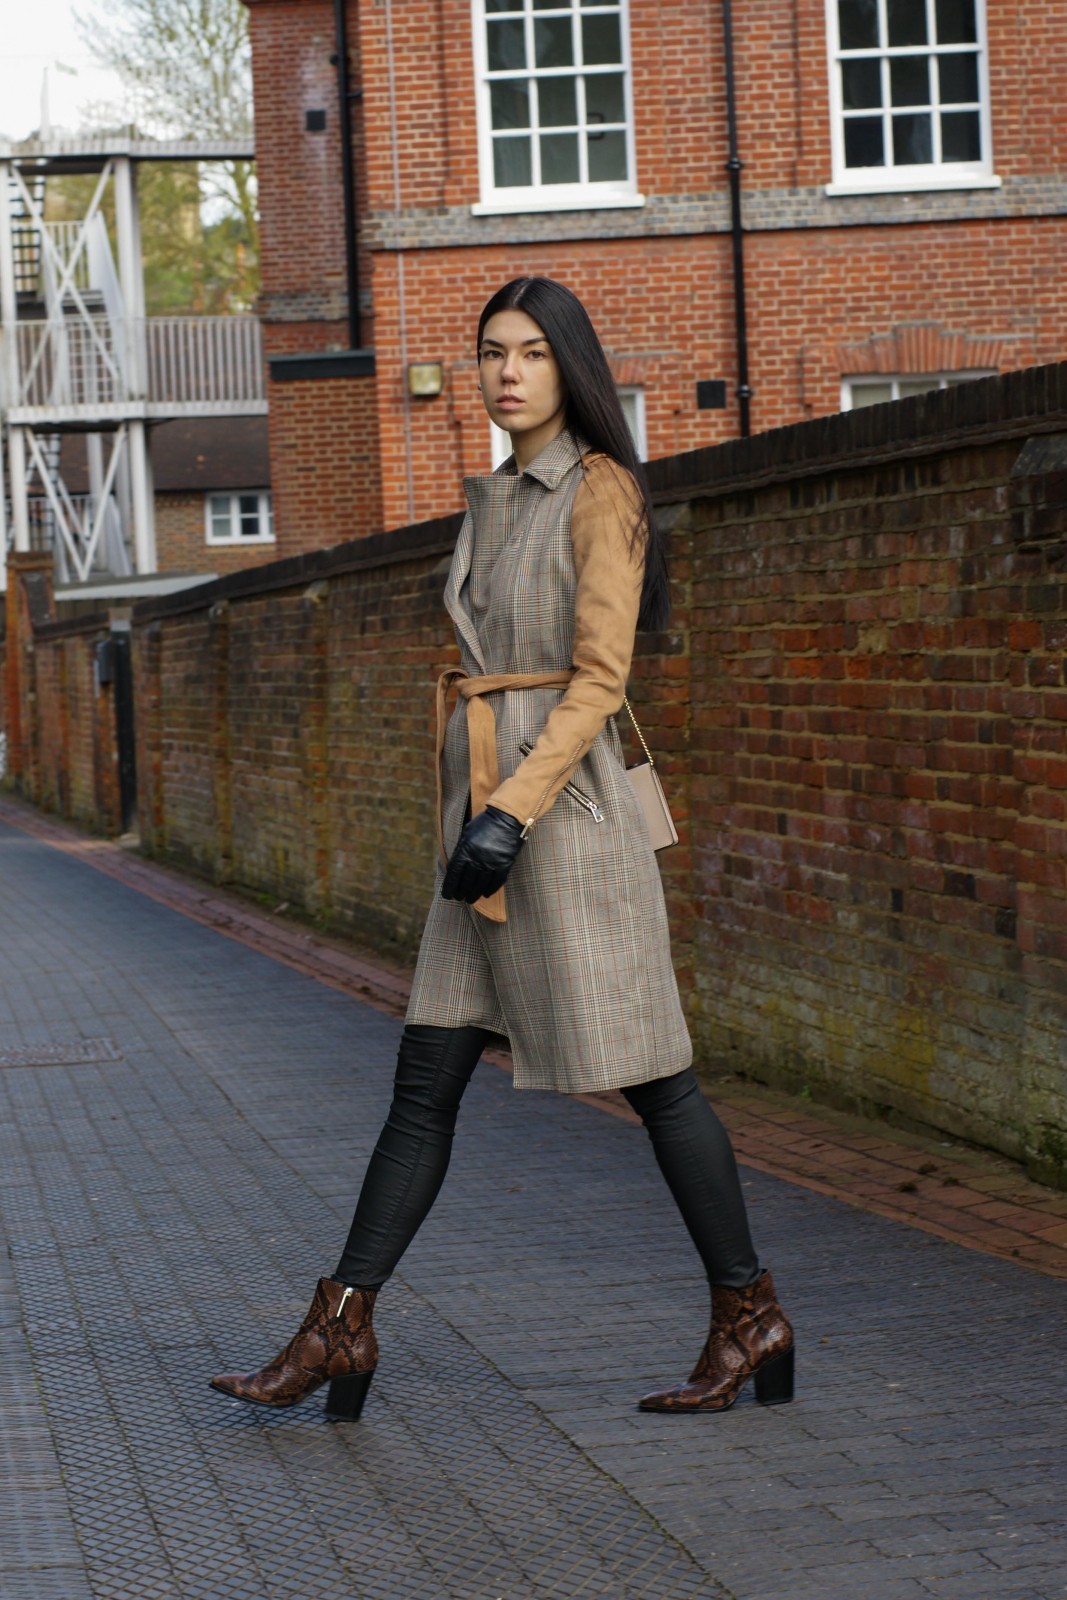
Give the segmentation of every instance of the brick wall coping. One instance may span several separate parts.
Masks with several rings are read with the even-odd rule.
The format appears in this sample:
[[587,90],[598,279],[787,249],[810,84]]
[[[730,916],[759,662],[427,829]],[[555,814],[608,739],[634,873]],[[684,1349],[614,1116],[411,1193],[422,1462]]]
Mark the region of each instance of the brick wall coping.
[[699,496],[718,496],[853,467],[860,469],[886,461],[907,459],[1067,428],[1067,362],[1024,369],[887,404],[822,417],[650,462],[647,471],[654,502],[668,505]]
[[34,618],[33,627],[33,634],[35,641],[45,641],[79,636],[101,631],[109,631],[111,627],[111,617],[107,611],[97,611],[70,618],[51,621],[38,621]]
[[231,574],[170,595],[154,597],[137,602],[132,609],[132,621],[138,626],[166,617],[197,611],[227,601],[258,596],[346,574],[451,554],[462,520],[461,512],[341,544]]
[[[694,497],[718,497],[775,483],[978,445],[1067,429],[1067,366],[1066,362],[1026,369],[889,404],[840,413],[649,463],[648,474],[655,502],[669,505]],[[184,591],[135,602],[132,616],[136,625],[203,609],[213,604],[293,588],[325,578],[449,554],[461,524],[460,512],[231,574]],[[36,623],[35,634],[43,639],[77,635],[109,626],[106,612],[64,621]]]

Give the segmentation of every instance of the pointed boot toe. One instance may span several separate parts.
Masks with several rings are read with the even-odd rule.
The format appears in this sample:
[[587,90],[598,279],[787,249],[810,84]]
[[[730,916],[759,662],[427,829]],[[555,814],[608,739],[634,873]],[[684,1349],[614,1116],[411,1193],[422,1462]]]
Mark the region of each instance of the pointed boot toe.
[[214,1391],[254,1404],[283,1408],[299,1403],[327,1381],[331,1384],[328,1415],[351,1420],[358,1418],[379,1355],[371,1318],[377,1292],[347,1287],[337,1279],[325,1278],[319,1280],[309,1311],[293,1339],[263,1368],[251,1374],[222,1374],[209,1380]]
[[778,1303],[770,1273],[764,1270],[751,1284],[741,1290],[715,1286],[712,1290],[712,1318],[708,1338],[688,1382],[644,1396],[638,1404],[643,1411],[687,1413],[725,1410],[732,1406],[746,1383],[752,1378],[757,1402],[764,1405],[786,1403],[794,1397],[794,1339],[792,1327]]

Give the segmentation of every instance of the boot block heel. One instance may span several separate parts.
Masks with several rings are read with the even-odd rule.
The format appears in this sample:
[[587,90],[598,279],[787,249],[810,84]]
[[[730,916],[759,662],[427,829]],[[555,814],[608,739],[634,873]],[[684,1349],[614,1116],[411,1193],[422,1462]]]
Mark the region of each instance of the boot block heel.
[[336,1378],[331,1381],[324,1409],[326,1417],[336,1420],[357,1421],[360,1417],[374,1373],[373,1369],[367,1372]]
[[795,1350],[791,1347],[761,1368],[754,1375],[755,1400],[762,1405],[773,1405],[791,1402],[794,1397]]

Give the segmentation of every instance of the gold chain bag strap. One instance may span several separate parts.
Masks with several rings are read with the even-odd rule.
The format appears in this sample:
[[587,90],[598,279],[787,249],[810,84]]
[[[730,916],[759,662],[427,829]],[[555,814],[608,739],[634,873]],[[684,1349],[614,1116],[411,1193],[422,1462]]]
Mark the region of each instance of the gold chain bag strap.
[[627,768],[626,773],[645,817],[650,841],[655,852],[678,843],[679,837],[650,752],[628,699],[624,697],[624,703],[647,760]]

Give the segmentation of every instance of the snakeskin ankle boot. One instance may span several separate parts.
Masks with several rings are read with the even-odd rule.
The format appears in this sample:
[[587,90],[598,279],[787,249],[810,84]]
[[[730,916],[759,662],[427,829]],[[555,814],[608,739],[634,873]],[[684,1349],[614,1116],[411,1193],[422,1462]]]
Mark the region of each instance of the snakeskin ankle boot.
[[733,1405],[746,1381],[754,1378],[755,1398],[760,1404],[769,1405],[792,1401],[794,1385],[794,1341],[792,1327],[778,1304],[771,1275],[766,1269],[747,1287],[739,1289],[712,1286],[712,1319],[708,1338],[689,1381],[679,1387],[647,1395],[638,1403],[641,1410],[671,1412],[722,1411]]
[[214,1377],[209,1385],[221,1393],[249,1402],[281,1408],[297,1404],[328,1380],[330,1384],[324,1413],[338,1420],[358,1420],[378,1360],[378,1347],[371,1320],[377,1292],[347,1287],[335,1278],[321,1278],[318,1283],[309,1311],[296,1335],[275,1358],[259,1371],[248,1375],[227,1374]]

